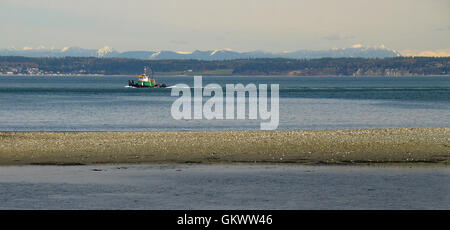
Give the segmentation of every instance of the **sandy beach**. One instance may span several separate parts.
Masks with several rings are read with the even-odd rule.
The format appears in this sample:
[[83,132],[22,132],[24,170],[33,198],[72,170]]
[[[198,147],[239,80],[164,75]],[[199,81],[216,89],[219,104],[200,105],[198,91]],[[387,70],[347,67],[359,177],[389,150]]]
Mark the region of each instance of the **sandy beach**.
[[450,157],[450,128],[417,128],[411,129],[401,128],[397,129],[332,130],[298,131],[272,131],[190,132],[6,132],[0,133],[0,165],[73,165],[96,164],[185,163],[289,163],[312,164],[419,164],[448,165]]

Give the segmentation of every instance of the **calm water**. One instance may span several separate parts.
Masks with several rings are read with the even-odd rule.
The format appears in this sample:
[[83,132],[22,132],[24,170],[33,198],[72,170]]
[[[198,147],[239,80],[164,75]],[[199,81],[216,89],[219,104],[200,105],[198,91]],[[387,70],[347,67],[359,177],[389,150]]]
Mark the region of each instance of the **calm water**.
[[[448,167],[426,168],[367,167],[278,165],[158,165],[137,166],[127,165],[123,166],[73,166],[69,167],[45,166],[0,167],[0,209],[446,209],[450,208],[450,172]],[[258,130],[261,121],[237,120],[193,120],[175,121],[170,114],[170,108],[176,97],[170,97],[171,89],[145,89],[125,88],[128,79],[135,79],[135,76],[95,77],[21,77],[0,76],[0,131],[146,131],[221,130]],[[450,78],[440,77],[404,77],[400,78],[380,77],[203,77],[203,86],[209,83],[228,84],[280,84],[280,129],[334,129],[412,127],[450,127]],[[173,85],[181,82],[193,86],[193,77],[158,77],[158,81]]]
[[48,166],[0,167],[0,209],[450,209],[450,169],[445,167],[439,168],[369,167],[276,165],[160,165],[132,166]]
[[[160,131],[205,130],[258,130],[261,120],[186,120],[178,121],[173,119],[170,114],[171,104],[177,98],[170,96],[171,89],[147,89],[125,88],[128,79],[136,80],[136,76],[93,77],[22,77],[0,76],[0,131]],[[280,122],[279,129],[343,129],[366,128],[411,127],[449,127],[450,115],[450,77],[264,77],[230,77],[204,76],[202,84],[216,83],[221,85],[242,83],[269,84],[280,84]],[[171,85],[183,83],[193,86],[193,77],[157,77],[157,81]]]

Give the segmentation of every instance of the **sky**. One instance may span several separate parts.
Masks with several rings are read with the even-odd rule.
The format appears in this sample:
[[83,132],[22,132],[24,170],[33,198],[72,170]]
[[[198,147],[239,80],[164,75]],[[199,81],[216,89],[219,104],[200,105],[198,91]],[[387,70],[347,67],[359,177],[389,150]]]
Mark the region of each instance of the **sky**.
[[13,47],[21,49],[25,47],[35,48],[40,46],[60,48],[71,46],[93,49],[109,46],[119,51],[144,50],[158,51],[162,50],[185,51],[222,49],[226,48],[238,51],[248,51],[259,50],[271,52],[293,51],[303,49],[320,50],[334,48],[347,48],[359,43],[365,46],[384,46],[407,55],[450,56],[450,0],[284,0],[126,0],[0,0],[0,49]]

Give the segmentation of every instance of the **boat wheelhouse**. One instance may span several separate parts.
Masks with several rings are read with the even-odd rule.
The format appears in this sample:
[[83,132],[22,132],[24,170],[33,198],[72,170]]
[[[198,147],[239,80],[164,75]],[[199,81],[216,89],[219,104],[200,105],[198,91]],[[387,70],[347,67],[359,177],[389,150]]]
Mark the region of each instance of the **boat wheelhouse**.
[[153,70],[152,72],[151,68],[145,67],[144,70],[144,74],[142,74],[138,75],[139,79],[137,82],[134,82],[134,80],[129,80],[128,82],[129,86],[134,87],[146,87],[150,88],[159,87],[164,88],[168,86],[165,84],[157,84],[153,76]]

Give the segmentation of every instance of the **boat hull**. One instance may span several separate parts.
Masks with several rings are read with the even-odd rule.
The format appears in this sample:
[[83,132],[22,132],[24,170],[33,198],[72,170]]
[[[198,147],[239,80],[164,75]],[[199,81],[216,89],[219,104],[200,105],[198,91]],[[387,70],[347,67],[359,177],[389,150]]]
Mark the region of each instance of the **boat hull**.
[[133,80],[129,80],[128,83],[128,84],[130,87],[143,88],[165,88],[168,86],[165,84],[153,84],[149,82],[134,82]]

